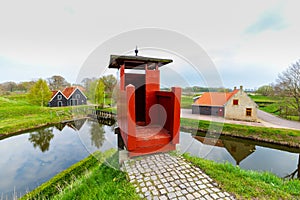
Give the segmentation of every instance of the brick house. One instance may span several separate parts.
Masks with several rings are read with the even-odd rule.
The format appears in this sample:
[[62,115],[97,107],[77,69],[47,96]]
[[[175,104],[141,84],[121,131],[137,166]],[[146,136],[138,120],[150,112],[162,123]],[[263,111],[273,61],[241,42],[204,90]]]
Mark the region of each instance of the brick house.
[[257,121],[257,106],[255,102],[243,91],[243,87],[241,85],[239,89],[234,88],[233,92],[209,92],[203,93],[203,95],[192,104],[192,114],[210,115],[223,117],[227,119],[241,120],[248,121]]
[[50,108],[51,107],[72,106],[83,105],[87,104],[87,98],[79,87],[75,86],[73,87],[68,87],[63,90],[64,91],[57,90],[59,91],[52,91],[52,96],[48,104]]

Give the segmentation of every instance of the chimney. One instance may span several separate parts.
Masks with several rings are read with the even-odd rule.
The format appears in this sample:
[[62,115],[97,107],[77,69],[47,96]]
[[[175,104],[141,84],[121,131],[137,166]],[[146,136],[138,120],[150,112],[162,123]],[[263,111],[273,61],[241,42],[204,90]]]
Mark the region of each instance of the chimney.
[[240,92],[242,95],[243,90],[243,86],[241,84],[240,88]]
[[235,91],[237,89],[235,85],[234,88]]

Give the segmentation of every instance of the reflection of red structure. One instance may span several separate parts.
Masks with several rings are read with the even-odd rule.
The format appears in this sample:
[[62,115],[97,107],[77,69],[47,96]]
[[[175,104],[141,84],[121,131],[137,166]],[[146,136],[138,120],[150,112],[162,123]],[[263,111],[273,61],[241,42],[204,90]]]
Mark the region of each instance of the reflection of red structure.
[[[174,150],[179,142],[180,116],[180,108],[181,88],[173,87],[170,92],[160,91],[160,74],[159,67],[160,67],[173,61],[172,60],[135,56],[117,56],[111,55],[109,68],[115,68],[119,69],[120,77],[120,87],[118,103],[118,123],[123,141],[128,151],[130,156],[134,156],[144,154]],[[139,70],[139,73],[134,73],[135,70]]]

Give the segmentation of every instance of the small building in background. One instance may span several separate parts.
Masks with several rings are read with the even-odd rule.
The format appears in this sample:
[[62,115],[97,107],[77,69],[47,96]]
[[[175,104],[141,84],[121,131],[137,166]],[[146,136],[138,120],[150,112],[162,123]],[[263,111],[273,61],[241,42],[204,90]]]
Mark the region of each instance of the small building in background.
[[192,104],[192,114],[208,115],[224,117],[224,118],[229,119],[248,121],[257,121],[257,106],[255,102],[243,91],[243,87],[240,85],[240,89],[236,89],[236,86],[232,92],[206,92]]
[[48,104],[50,106],[48,107],[53,107],[72,106],[83,105],[87,104],[87,98],[79,87],[75,86],[71,87],[66,87],[63,91],[57,90],[59,91],[52,91],[52,96]]

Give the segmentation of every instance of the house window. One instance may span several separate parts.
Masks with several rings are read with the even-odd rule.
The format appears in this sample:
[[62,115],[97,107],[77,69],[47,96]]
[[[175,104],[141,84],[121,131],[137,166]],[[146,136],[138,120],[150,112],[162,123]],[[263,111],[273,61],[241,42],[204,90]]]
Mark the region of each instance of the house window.
[[76,94],[76,99],[80,99],[80,95],[78,94]]
[[246,116],[252,116],[252,108],[246,108]]
[[63,99],[62,98],[62,95],[58,95],[57,98],[59,100]]
[[239,101],[238,99],[233,99],[233,105],[238,105]]

